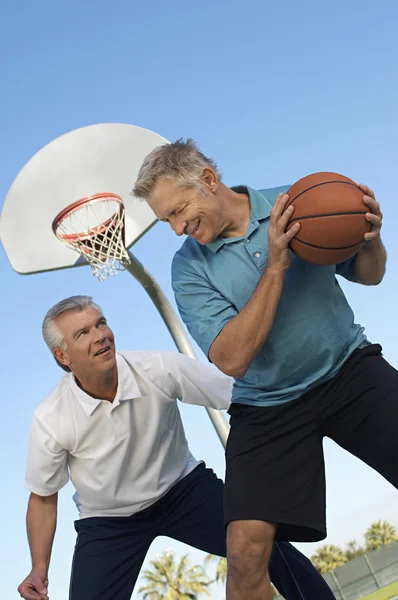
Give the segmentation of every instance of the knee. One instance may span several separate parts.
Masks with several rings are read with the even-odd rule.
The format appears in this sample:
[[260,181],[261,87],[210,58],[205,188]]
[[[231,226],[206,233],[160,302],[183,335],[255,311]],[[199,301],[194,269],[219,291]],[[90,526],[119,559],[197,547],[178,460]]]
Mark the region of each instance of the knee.
[[273,524],[259,521],[237,521],[229,523],[227,531],[227,549],[228,571],[233,571],[241,578],[253,580],[258,572],[260,578],[264,576],[264,572],[267,568],[272,549],[275,532],[275,527]]

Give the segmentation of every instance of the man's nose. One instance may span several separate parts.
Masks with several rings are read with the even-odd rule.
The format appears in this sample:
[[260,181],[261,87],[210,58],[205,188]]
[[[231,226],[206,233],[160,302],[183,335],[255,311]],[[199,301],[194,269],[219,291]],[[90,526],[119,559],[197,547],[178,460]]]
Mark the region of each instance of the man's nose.
[[106,334],[104,332],[98,331],[94,334],[94,339],[95,343],[100,343],[104,342],[107,338]]
[[187,226],[187,222],[175,219],[174,219],[170,221],[170,225],[173,230],[176,234],[178,236],[179,236],[183,235],[185,231]]

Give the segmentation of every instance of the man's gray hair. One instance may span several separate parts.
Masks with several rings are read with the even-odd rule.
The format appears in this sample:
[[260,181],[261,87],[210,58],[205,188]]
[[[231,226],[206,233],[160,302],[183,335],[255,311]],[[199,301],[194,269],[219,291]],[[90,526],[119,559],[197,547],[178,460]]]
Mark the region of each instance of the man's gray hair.
[[138,174],[137,180],[133,189],[133,193],[136,197],[148,200],[152,193],[159,179],[166,178],[174,180],[179,187],[186,188],[193,187],[202,190],[201,178],[203,173],[203,169],[207,167],[212,169],[220,182],[223,174],[218,170],[216,162],[212,159],[205,156],[199,149],[196,143],[190,137],[185,141],[181,138],[170,144],[165,144],[155,148],[145,159]]
[[54,357],[58,365],[65,371],[70,372],[71,370],[68,366],[64,365],[58,361],[54,354],[55,348],[60,348],[65,349],[65,341],[62,333],[55,322],[60,315],[66,312],[80,312],[88,307],[94,307],[103,317],[103,311],[93,300],[92,296],[80,295],[75,295],[62,300],[49,309],[43,321],[42,328],[42,333],[44,340]]

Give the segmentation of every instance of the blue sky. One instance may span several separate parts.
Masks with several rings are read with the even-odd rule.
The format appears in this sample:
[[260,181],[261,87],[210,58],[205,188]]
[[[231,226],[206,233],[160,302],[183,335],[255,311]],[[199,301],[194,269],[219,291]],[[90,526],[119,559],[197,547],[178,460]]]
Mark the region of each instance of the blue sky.
[[[20,168],[42,146],[68,130],[98,122],[124,122],[146,127],[171,140],[188,135],[197,140],[204,152],[216,159],[228,185],[243,183],[260,188],[289,183],[316,170],[335,170],[373,187],[385,213],[383,236],[389,254],[388,272],[382,285],[372,288],[343,284],[358,321],[365,325],[369,338],[383,344],[385,357],[398,368],[397,327],[394,313],[397,294],[396,193],[398,83],[396,29],[398,5],[394,0],[321,3],[312,1],[275,3],[257,2],[151,2],[146,4],[118,1],[21,2],[3,3],[0,12],[0,128],[2,135],[0,170],[0,205]],[[23,488],[27,438],[32,411],[62,375],[41,340],[40,325],[47,308],[63,297],[80,293],[93,295],[106,312],[120,349],[173,349],[173,343],[156,312],[137,283],[126,272],[99,285],[88,268],[24,277],[13,272],[0,246],[2,337],[1,353],[3,418],[0,423],[3,533],[0,556],[3,566],[2,597],[14,597],[16,587],[30,569],[24,522],[28,495]],[[360,537],[370,522],[382,517],[398,525],[396,491],[374,472],[327,440],[325,444],[328,485],[328,542],[341,544]],[[70,564],[74,543],[72,489],[68,485],[60,495],[59,521],[50,574],[52,600],[66,599]],[[164,224],[158,224],[133,249],[139,259],[152,271],[171,300],[170,261],[181,242]],[[224,454],[205,412],[197,407],[182,407],[183,417],[192,451],[223,476]],[[170,545],[182,553],[183,546],[162,538],[153,544],[147,559]],[[191,550],[192,560],[202,562],[203,555]],[[316,545],[299,545],[309,555]],[[213,598],[223,598],[219,589]]]

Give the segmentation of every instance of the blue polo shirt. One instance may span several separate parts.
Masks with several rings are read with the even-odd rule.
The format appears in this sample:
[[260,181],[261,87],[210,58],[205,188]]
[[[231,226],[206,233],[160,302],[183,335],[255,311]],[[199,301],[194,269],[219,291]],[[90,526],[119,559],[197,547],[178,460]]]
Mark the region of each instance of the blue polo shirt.
[[[255,406],[271,406],[296,399],[310,389],[334,377],[354,350],[369,344],[361,326],[354,322],[354,315],[336,278],[336,272],[349,280],[353,280],[355,258],[336,266],[316,266],[305,262],[292,253],[291,265],[285,276],[283,289],[272,329],[262,349],[252,363],[244,377],[235,380],[232,401]],[[267,264],[268,230],[271,209],[279,192],[287,192],[289,186],[257,191],[245,186],[231,188],[236,192],[250,194],[251,216],[246,235],[238,238],[219,238],[205,246],[188,237],[173,259],[172,270],[172,283],[179,312],[191,335],[207,356],[213,342],[225,325],[243,309],[252,295]]]

